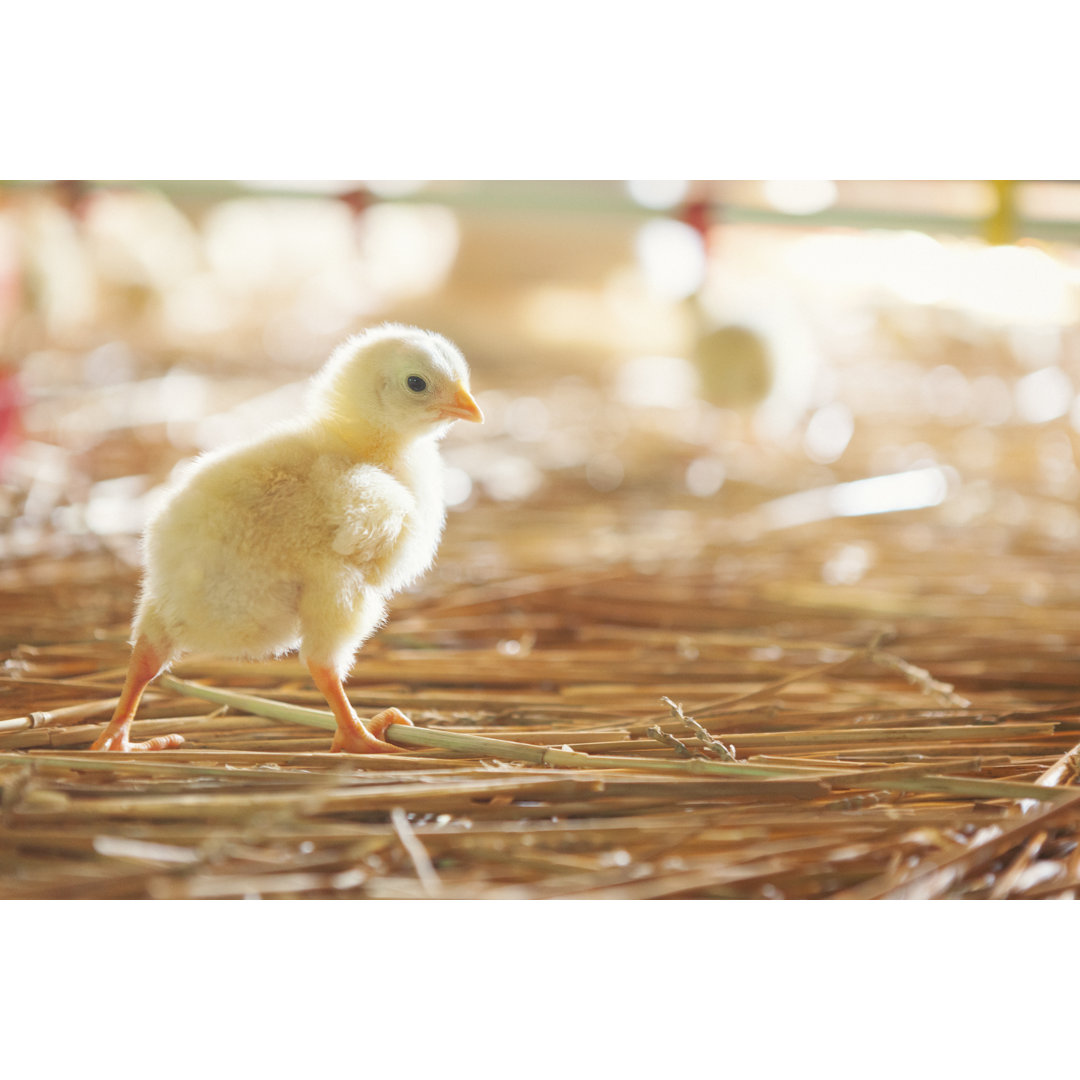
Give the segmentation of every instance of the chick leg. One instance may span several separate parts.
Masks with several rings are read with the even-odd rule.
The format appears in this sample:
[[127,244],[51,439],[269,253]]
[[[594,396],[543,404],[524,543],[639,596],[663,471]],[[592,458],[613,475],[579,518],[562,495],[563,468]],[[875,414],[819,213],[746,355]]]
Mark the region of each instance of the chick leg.
[[385,598],[375,589],[355,586],[348,576],[342,577],[329,570],[306,584],[299,607],[302,637],[301,657],[307,666],[317,687],[328,701],[337,722],[337,731],[331,748],[333,752],[375,753],[390,752],[400,749],[381,738],[390,723],[412,723],[396,710],[381,713],[366,724],[357,716],[343,689],[341,677],[350,668],[355,651],[380,623],[386,611]]
[[390,723],[412,724],[410,720],[394,708],[379,714],[371,721],[372,731],[368,728],[356,713],[348,700],[339,677],[332,669],[309,659],[308,668],[316,685],[326,698],[337,721],[337,731],[331,747],[331,752],[375,753],[392,752],[401,749],[373,734],[374,729],[383,735]]
[[184,741],[183,736],[178,734],[159,736],[140,743],[130,743],[129,738],[130,727],[145,688],[164,668],[169,659],[167,655],[150,645],[145,637],[140,636],[134,646],[125,681],[115,712],[108,726],[91,746],[92,750],[113,750],[117,751],[166,749],[180,746]]

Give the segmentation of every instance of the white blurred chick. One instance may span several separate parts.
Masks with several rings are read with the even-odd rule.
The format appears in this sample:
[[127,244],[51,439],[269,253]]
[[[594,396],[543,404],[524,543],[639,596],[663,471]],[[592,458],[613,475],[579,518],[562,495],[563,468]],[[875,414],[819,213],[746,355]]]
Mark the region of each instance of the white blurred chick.
[[313,381],[306,411],[297,419],[255,439],[205,455],[191,464],[150,522],[144,537],[145,573],[133,627],[133,654],[115,715],[92,749],[161,749],[182,744],[182,735],[169,735],[131,744],[130,726],[145,687],[181,653],[194,650],[256,659],[297,648],[337,719],[333,751],[378,752],[396,749],[381,738],[390,723],[410,723],[397,709],[386,710],[364,725],[347,700],[342,683],[358,648],[383,620],[389,597],[424,573],[433,561],[445,519],[438,440],[456,418],[482,423],[482,414],[470,393],[468,365],[456,347],[438,334],[392,323],[366,332],[342,343]]

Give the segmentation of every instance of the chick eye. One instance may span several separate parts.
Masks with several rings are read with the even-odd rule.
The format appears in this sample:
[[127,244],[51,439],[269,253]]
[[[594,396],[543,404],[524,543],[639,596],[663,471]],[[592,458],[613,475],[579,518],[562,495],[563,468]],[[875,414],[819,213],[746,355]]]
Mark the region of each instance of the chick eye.
[[408,387],[412,392],[420,393],[427,389],[427,383],[425,379],[417,375],[410,375],[406,381]]

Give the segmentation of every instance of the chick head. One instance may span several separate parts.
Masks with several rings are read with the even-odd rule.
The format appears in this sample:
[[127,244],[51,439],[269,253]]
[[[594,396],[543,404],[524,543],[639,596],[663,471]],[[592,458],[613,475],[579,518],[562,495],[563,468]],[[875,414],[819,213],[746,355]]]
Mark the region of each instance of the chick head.
[[387,324],[347,339],[336,349],[313,383],[315,407],[337,426],[394,435],[405,442],[427,435],[441,436],[456,418],[482,423],[483,415],[469,391],[469,368],[459,349],[438,333],[396,324]]

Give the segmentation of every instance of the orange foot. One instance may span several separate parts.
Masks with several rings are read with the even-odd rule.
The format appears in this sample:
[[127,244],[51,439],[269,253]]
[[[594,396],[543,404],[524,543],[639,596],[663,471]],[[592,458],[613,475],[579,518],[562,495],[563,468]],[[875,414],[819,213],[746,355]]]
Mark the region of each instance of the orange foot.
[[385,741],[385,734],[388,727],[393,724],[403,724],[412,726],[412,721],[399,710],[394,707],[381,712],[367,722],[367,726],[358,718],[344,730],[340,722],[331,747],[331,752],[374,753],[399,752],[402,748]]
[[177,748],[185,742],[184,737],[179,734],[172,734],[155,737],[143,742],[129,742],[128,731],[124,730],[110,732],[107,728],[91,746],[90,750],[122,751],[152,751]]

